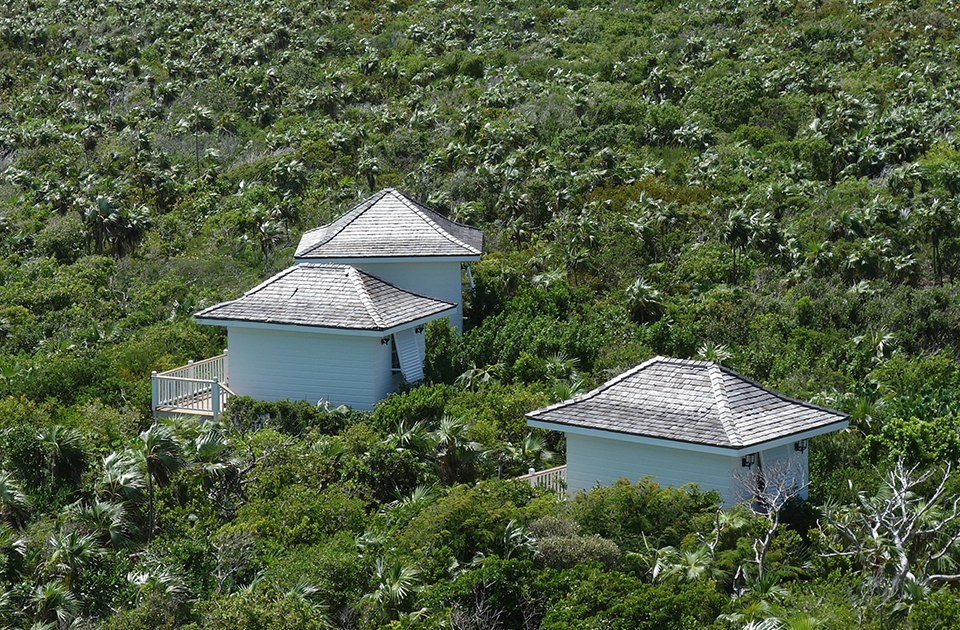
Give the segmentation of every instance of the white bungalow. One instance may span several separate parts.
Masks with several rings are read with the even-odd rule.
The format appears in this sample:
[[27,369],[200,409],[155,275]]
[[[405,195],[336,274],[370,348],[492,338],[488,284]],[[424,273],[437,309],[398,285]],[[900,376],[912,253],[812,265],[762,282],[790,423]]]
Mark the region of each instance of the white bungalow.
[[586,394],[527,414],[529,426],[565,432],[567,447],[566,479],[568,491],[588,490],[597,484],[608,485],[624,477],[632,481],[650,475],[663,486],[694,483],[706,490],[719,490],[726,505],[753,499],[758,487],[791,486],[805,499],[808,480],[807,438],[845,428],[848,420],[845,414],[781,395],[722,366],[706,362],[657,357],[639,365]]
[[296,263],[338,263],[349,264],[405,289],[455,303],[456,309],[448,315],[451,323],[462,331],[462,302],[464,270],[469,278],[469,263],[480,259],[483,237],[479,229],[453,222],[395,190],[385,189],[368,198],[331,223],[305,232],[297,248],[294,259]]
[[405,381],[416,382],[423,378],[424,344],[422,330],[425,322],[452,314],[457,304],[402,289],[351,266],[327,264],[297,264],[266,280],[237,299],[202,310],[194,316],[198,323],[228,327],[229,370],[227,354],[153,376],[153,403],[156,414],[193,413],[217,416],[229,394],[247,395],[260,400],[306,400],[314,404],[321,400],[367,410]]

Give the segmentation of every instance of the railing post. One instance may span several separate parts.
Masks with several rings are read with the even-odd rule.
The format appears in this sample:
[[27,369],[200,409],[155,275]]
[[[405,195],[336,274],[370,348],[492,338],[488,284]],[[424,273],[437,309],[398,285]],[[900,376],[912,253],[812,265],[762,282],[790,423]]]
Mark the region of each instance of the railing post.
[[218,420],[220,413],[220,385],[219,378],[214,377],[211,392],[211,407],[214,421]]
[[228,353],[228,349],[223,349],[223,374],[224,382],[229,386],[229,370],[228,359],[229,361]]
[[152,411],[153,417],[156,417],[157,412],[157,408],[159,404],[159,382],[156,370],[151,372]]

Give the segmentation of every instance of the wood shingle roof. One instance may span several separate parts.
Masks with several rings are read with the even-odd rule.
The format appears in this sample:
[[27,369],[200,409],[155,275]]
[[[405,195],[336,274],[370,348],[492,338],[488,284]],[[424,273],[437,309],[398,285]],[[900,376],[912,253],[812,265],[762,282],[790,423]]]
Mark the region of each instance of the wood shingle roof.
[[273,276],[237,299],[212,306],[195,314],[197,321],[224,324],[235,321],[295,325],[341,329],[383,331],[455,308],[454,303],[421,295],[398,287],[348,265],[307,263],[293,266]]
[[483,237],[479,229],[457,223],[446,218],[393,189],[385,189],[368,198],[331,223],[305,232],[294,255],[297,261],[375,258],[443,257],[480,257]]
[[586,394],[527,414],[528,419],[554,424],[727,448],[739,449],[834,425],[837,430],[845,426],[846,414],[787,397],[765,387],[722,366],[707,362],[660,357],[655,357],[618,376]]

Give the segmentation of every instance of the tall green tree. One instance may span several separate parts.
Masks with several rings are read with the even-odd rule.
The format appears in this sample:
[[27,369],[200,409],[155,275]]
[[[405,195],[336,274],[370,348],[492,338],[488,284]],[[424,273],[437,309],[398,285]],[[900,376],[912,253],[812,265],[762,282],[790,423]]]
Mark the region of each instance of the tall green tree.
[[144,468],[147,485],[148,497],[148,539],[152,540],[155,532],[156,521],[155,504],[155,485],[166,486],[170,481],[171,475],[183,468],[185,463],[183,459],[182,447],[175,437],[173,430],[168,426],[160,424],[155,424],[140,434],[136,452]]

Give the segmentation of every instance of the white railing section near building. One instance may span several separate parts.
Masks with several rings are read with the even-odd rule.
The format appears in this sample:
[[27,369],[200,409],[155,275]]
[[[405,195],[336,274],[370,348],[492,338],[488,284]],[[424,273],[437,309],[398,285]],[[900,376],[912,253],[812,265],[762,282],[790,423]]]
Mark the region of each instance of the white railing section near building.
[[172,413],[212,415],[214,419],[219,418],[230,396],[235,394],[228,388],[228,354],[226,350],[222,355],[195,362],[191,361],[185,366],[159,373],[152,372],[152,404],[154,413]]
[[519,481],[528,481],[534,487],[545,487],[557,493],[565,493],[567,486],[567,481],[566,474],[567,470],[566,465],[563,465],[537,472],[532,468],[530,468],[528,474],[515,478]]

